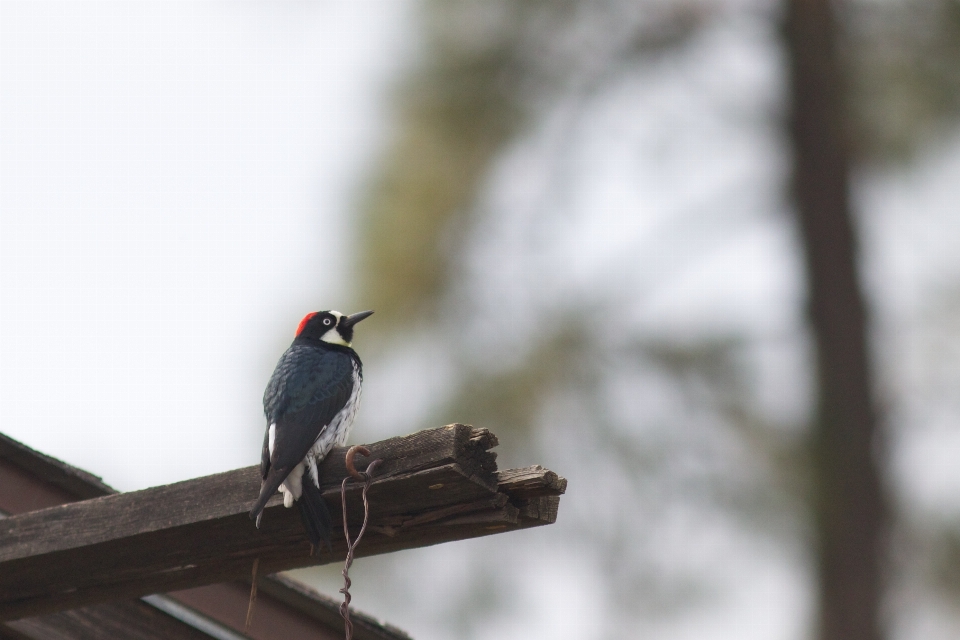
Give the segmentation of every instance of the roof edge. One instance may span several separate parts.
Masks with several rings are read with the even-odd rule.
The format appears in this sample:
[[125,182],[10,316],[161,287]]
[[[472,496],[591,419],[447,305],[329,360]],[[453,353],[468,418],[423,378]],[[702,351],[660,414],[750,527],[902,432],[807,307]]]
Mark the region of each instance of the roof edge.
[[36,477],[55,486],[80,499],[89,499],[118,492],[103,482],[101,478],[90,473],[35,450],[20,442],[0,432],[0,459],[9,462]]
[[[269,595],[296,610],[320,622],[332,625],[342,625],[342,619],[339,612],[340,602],[319,592],[305,584],[281,573],[268,575],[258,579],[258,590]],[[358,640],[413,640],[406,632],[351,607],[351,620],[354,625],[354,637]]]

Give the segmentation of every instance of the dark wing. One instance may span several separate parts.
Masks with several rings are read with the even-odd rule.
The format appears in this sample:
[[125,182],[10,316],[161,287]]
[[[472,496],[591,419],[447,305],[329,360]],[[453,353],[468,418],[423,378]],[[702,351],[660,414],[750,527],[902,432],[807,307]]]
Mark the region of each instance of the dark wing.
[[261,478],[265,479],[270,468],[269,438],[269,424],[268,428],[265,432],[262,450],[260,472]]
[[250,514],[255,517],[293,468],[303,459],[323,430],[346,404],[353,390],[354,378],[353,358],[347,352],[294,344],[281,358],[264,394],[264,407],[268,425],[275,424],[274,454],[270,455],[268,446],[269,430],[265,437],[261,465],[263,481],[260,497]]

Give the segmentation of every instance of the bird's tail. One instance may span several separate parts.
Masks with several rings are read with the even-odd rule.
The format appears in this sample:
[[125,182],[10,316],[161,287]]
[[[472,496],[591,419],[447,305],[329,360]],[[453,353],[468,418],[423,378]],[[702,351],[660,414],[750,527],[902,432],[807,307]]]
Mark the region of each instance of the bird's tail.
[[328,508],[322,496],[320,489],[314,485],[309,475],[305,474],[302,486],[302,493],[297,502],[308,537],[313,545],[319,548],[322,545],[330,548],[330,542],[332,531],[332,518]]
[[250,518],[255,520],[257,528],[259,528],[263,510],[266,504],[269,500],[277,491],[280,485],[290,472],[290,467],[281,469],[274,468],[262,482],[260,494],[256,502],[249,513]]

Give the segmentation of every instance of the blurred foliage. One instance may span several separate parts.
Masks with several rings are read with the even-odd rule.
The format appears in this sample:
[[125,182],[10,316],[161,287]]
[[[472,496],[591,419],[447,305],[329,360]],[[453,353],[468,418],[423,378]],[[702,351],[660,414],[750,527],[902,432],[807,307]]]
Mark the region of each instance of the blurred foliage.
[[544,399],[562,389],[588,389],[597,378],[597,355],[592,346],[586,326],[571,317],[566,324],[550,335],[542,338],[528,356],[513,366],[492,371],[484,368],[470,367],[454,395],[436,410],[437,419],[442,422],[445,416],[457,415],[459,421],[485,426],[502,437],[509,437],[512,446],[522,446],[541,412]]
[[930,563],[931,581],[954,600],[960,596],[960,527],[956,522],[939,528],[933,534],[933,545],[932,562]]
[[844,22],[845,44],[853,128],[853,144],[858,156],[866,160],[909,160],[919,147],[934,140],[960,113],[960,0],[893,0],[882,2],[859,0],[848,4]]
[[[606,465],[635,485],[656,482],[655,494],[708,496],[718,508],[762,529],[790,520],[794,536],[810,512],[810,459],[803,431],[761,415],[751,395],[752,376],[742,357],[748,336],[702,340],[693,344],[635,339],[630,343],[605,344],[574,311],[537,336],[518,362],[495,367],[468,358],[449,328],[458,318],[436,319],[435,314],[469,313],[453,302],[464,285],[463,257],[483,210],[476,205],[494,163],[558,95],[599,91],[645,61],[678,53],[730,7],[714,1],[627,0],[422,0],[423,52],[397,92],[396,131],[377,168],[361,213],[358,249],[362,306],[377,309],[386,339],[409,339],[411,326],[422,329],[453,352],[459,377],[453,391],[432,409],[437,424],[453,420],[488,426],[520,456],[537,446],[538,427],[550,405],[580,406],[587,421],[568,433],[548,437],[588,438]],[[850,69],[851,140],[861,161],[905,160],[960,113],[960,0],[859,0],[846,4],[844,52]],[[697,415],[679,416],[691,424],[708,414],[707,423],[729,431],[737,455],[705,438],[679,438],[675,446],[695,449],[697,478],[669,481],[665,467],[677,452],[670,444],[638,436],[609,412],[609,380],[641,370],[669,379]],[[579,523],[580,531],[603,540],[601,563],[612,577],[608,594],[632,612],[645,597],[666,603],[663,593],[695,594],[697,586],[657,588],[656,569],[636,558],[643,526],[636,513],[618,513],[621,523]],[[470,597],[496,595],[491,576],[483,574]],[[458,631],[466,634],[475,622],[466,604],[457,610]],[[590,60],[588,43],[609,43],[608,57]],[[955,546],[946,545],[944,567],[954,567]],[[678,424],[660,425],[662,434],[678,431]],[[602,32],[585,39],[585,24]],[[942,580],[954,583],[950,568]]]
[[[537,114],[537,107],[561,91],[598,90],[632,63],[677,52],[722,13],[715,3],[703,1],[666,2],[655,0],[635,3],[613,0],[585,3],[544,0],[425,0],[422,5],[425,43],[421,59],[398,92],[397,132],[381,163],[362,214],[359,267],[364,304],[389,317],[378,325],[399,336],[410,323],[440,329],[431,316],[461,283],[460,257],[475,223],[475,202],[487,173],[499,154]],[[485,425],[502,435],[514,434],[517,445],[530,434],[547,398],[564,390],[594,390],[603,359],[585,323],[570,316],[556,330],[544,333],[522,361],[502,371],[461,363],[463,377],[455,393],[434,411],[440,422],[455,416],[457,420]],[[732,344],[685,347],[646,344],[636,356],[680,377],[698,368],[707,387],[736,381],[739,365],[731,356],[737,349]],[[587,69],[587,78],[578,78],[584,25],[593,13],[593,24],[629,23],[619,42],[608,59]],[[750,416],[739,388],[723,394],[722,409],[759,445],[771,450],[772,443],[763,441],[769,431]],[[797,453],[768,450],[796,480],[796,465],[785,464]],[[641,7],[642,20],[627,7]]]
[[[367,191],[359,226],[359,269],[363,304],[376,309],[382,321],[378,326],[399,328],[424,323],[457,280],[460,252],[471,230],[474,205],[481,183],[498,153],[521,132],[545,97],[570,84],[579,55],[579,30],[590,14],[616,15],[632,4],[623,0],[582,3],[571,0],[423,0],[424,49],[417,65],[397,92],[396,132]],[[705,22],[707,2],[646,2],[651,14],[623,45],[620,58],[611,63],[680,48]]]
[[[516,53],[521,30],[515,26],[521,8],[506,0],[491,0],[486,3],[429,1],[423,8],[429,19],[422,65],[400,91],[398,131],[370,192],[362,220],[360,244],[363,299],[385,319],[381,326],[396,326],[421,320],[436,309],[436,302],[455,274],[456,258],[478,183],[494,155],[520,124],[523,110],[517,95],[518,63]],[[492,23],[477,38],[471,18],[482,23]]]
[[[611,0],[580,3],[569,0],[423,0],[424,50],[397,93],[396,131],[371,184],[361,217],[358,266],[363,304],[376,309],[388,334],[401,335],[412,324],[437,330],[431,316],[462,282],[461,257],[476,222],[476,200],[493,162],[537,115],[539,106],[561,92],[589,88],[646,59],[679,51],[713,20],[724,18],[722,2],[646,0],[638,3]],[[846,4],[844,50],[849,64],[854,145],[863,159],[905,158],[960,112],[960,0],[859,0]],[[544,334],[523,362],[505,372],[465,366],[459,389],[436,413],[487,425],[501,433],[530,431],[544,398],[558,388],[585,383],[568,379],[594,350],[588,331],[573,317],[560,330]],[[583,25],[595,14],[615,17],[614,24],[629,24],[622,41],[603,64],[586,68],[587,81],[577,83]],[[767,431],[740,402],[717,405],[756,442],[762,442]],[[788,484],[801,485],[797,450],[783,451],[775,447],[767,452],[791,478]],[[708,372],[718,361],[711,348],[687,350],[684,368]],[[708,386],[730,384],[735,367],[727,357],[723,374],[710,376]],[[661,344],[644,355],[669,367],[666,351],[679,358],[679,352]],[[724,394],[732,399],[743,390]]]
[[[678,51],[712,21],[724,17],[721,3],[702,1],[667,2],[655,0],[633,3],[613,0],[578,3],[571,0],[423,0],[424,46],[416,65],[396,92],[397,112],[394,135],[369,186],[360,219],[358,272],[364,304],[376,308],[383,321],[377,324],[398,333],[411,324],[430,324],[429,316],[459,283],[461,253],[474,226],[475,204],[484,179],[498,155],[536,117],[538,105],[576,84],[580,24],[592,13],[631,16],[632,28],[613,58],[600,68],[591,68],[587,84],[646,58]],[[905,159],[921,144],[935,137],[944,123],[960,114],[960,0],[858,0],[846,4],[844,51],[848,61],[853,144],[862,159]],[[626,7],[639,6],[644,19],[636,19]]]

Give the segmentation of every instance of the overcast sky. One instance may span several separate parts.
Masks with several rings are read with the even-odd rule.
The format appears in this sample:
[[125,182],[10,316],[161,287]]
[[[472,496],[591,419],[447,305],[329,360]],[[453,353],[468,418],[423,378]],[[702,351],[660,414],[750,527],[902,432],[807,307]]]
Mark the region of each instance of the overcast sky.
[[261,396],[265,382],[304,312],[350,304],[345,255],[350,240],[346,217],[364,165],[372,159],[385,127],[384,94],[405,55],[409,3],[353,0],[261,3],[12,3],[0,3],[0,398],[5,419],[1,431],[44,452],[94,472],[119,489],[130,490],[256,463],[263,426]]
[[[132,490],[257,463],[263,426],[261,396],[266,380],[303,314],[322,307],[356,312],[349,282],[350,212],[389,126],[389,92],[417,42],[411,0],[316,0],[299,2],[0,3],[0,401],[4,417],[0,432],[99,475],[119,490]],[[716,325],[774,334],[800,319],[802,293],[789,225],[766,214],[780,206],[781,150],[757,111],[744,110],[747,125],[735,130],[710,111],[776,102],[779,88],[772,35],[723,27],[688,53],[681,66],[700,71],[678,79],[675,66],[650,69],[597,100],[572,147],[577,176],[564,218],[531,259],[524,250],[524,196],[539,205],[537,153],[553,154],[550,122],[508,153],[491,176],[489,235],[499,241],[473,249],[489,291],[507,297],[518,273],[547,273],[584,298],[623,263],[635,268],[617,287],[652,292],[626,314],[647,331],[697,332]],[[859,179],[867,276],[877,315],[882,384],[899,403],[896,419],[913,430],[899,433],[895,466],[906,501],[930,512],[960,513],[959,351],[949,326],[936,343],[917,328],[949,303],[960,278],[955,185],[960,166],[960,137],[947,136],[911,169],[865,172]],[[739,585],[719,605],[660,628],[650,620],[651,638],[736,638],[805,637],[808,601],[799,561],[751,547],[726,554],[705,546],[698,551],[720,560],[723,584]],[[562,521],[537,536],[537,554],[517,544],[499,560],[515,564],[511,579],[526,579],[527,619],[508,607],[489,613],[490,637],[527,637],[552,619],[551,637],[585,637],[602,607],[588,554],[561,556]],[[463,570],[468,542],[404,554],[396,570],[436,591],[413,592],[368,571],[375,562],[357,564],[358,605],[424,637],[442,637],[453,574]],[[398,426],[385,381],[402,377],[370,376],[353,442]],[[795,378],[776,362],[763,386],[778,408]],[[938,637],[920,614],[903,618],[900,637]],[[643,242],[652,225],[680,220],[672,244]],[[574,516],[581,487],[572,480],[565,513]],[[728,103],[705,104],[701,92],[720,87]],[[758,196],[730,200],[723,184]],[[737,241],[711,246],[717,236]],[[931,374],[930,360],[946,363]]]

